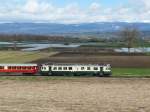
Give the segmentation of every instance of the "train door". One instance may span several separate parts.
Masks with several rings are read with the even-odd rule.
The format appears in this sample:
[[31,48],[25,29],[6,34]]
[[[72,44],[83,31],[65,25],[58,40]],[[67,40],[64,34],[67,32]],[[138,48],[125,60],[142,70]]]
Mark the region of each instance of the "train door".
[[103,70],[103,66],[100,66],[100,71],[98,75],[100,76],[100,77],[104,75]]
[[100,72],[103,72],[103,67],[100,67]]
[[49,66],[49,75],[52,75],[52,68],[53,67]]

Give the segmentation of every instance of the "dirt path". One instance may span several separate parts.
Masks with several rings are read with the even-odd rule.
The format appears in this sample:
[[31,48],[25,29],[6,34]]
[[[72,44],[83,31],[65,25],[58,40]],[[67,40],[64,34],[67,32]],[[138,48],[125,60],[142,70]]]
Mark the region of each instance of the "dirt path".
[[0,112],[150,112],[150,79],[122,79],[116,78],[118,79],[112,78],[78,78],[74,80],[60,80],[38,81],[18,81],[8,80],[0,81]]

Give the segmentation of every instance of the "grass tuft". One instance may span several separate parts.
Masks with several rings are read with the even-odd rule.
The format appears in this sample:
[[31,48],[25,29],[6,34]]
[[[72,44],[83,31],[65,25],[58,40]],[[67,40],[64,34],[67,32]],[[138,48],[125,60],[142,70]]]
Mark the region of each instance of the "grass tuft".
[[148,68],[114,68],[112,69],[113,75],[113,77],[150,77],[150,69]]

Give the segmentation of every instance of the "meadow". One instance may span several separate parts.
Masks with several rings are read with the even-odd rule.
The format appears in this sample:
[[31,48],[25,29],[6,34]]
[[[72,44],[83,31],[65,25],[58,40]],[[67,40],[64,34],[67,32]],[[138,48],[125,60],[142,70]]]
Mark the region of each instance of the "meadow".
[[150,68],[112,68],[112,76],[115,77],[150,77]]
[[51,53],[41,52],[35,51],[29,52],[15,51],[0,51],[0,63],[26,63],[31,62],[38,59],[45,58],[46,58],[54,54],[56,54],[56,52],[49,52]]

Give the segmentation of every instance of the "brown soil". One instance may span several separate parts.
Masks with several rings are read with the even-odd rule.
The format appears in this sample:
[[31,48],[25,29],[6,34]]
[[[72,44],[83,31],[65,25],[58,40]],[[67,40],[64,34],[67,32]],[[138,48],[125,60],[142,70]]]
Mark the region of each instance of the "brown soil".
[[20,81],[6,80],[0,81],[0,112],[150,112],[150,79],[130,79],[98,78],[77,78],[75,79],[60,80],[38,81]]
[[55,55],[45,59],[42,59],[34,61],[34,62],[39,63],[80,63],[97,64],[111,64],[113,68],[114,67],[140,67],[145,68],[145,67],[149,68],[150,66],[150,56],[143,56],[139,54],[137,55],[129,55],[131,56],[122,54],[114,55],[109,55],[89,53],[61,53],[56,55]]

